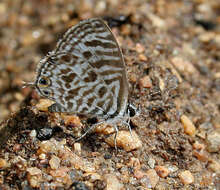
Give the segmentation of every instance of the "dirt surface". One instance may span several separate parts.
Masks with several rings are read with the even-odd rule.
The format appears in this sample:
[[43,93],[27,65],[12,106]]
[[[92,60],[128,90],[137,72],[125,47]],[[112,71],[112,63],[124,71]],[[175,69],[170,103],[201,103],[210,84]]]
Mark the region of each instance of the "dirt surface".
[[[99,190],[103,189],[112,190],[127,189],[132,190],[163,189],[220,189],[220,36],[220,1],[216,0],[174,1],[159,0],[155,1],[93,0],[72,1],[49,0],[15,1],[1,0],[0,5],[0,110],[0,140],[1,144],[0,157],[0,189],[66,189],[85,190],[90,189]],[[22,88],[22,81],[34,81],[35,75],[35,70],[40,59],[55,47],[56,43],[68,28],[76,24],[81,20],[94,17],[100,17],[106,20],[116,37],[124,54],[130,90],[129,97],[129,102],[140,108],[140,113],[131,118],[132,137],[127,128],[119,127],[120,131],[117,137],[117,151],[114,147],[114,126],[100,126],[80,141],[75,143],[75,138],[80,136],[87,129],[86,118],[61,114],[52,114],[47,111],[47,107],[52,103],[47,100],[41,99],[32,88]]]

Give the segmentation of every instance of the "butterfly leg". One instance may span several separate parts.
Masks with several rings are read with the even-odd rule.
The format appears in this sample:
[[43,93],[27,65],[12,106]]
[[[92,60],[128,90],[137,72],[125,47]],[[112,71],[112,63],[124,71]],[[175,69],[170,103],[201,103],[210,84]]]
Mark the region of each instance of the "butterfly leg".
[[76,141],[78,141],[82,139],[83,138],[97,126],[105,122],[103,121],[101,121],[101,122],[94,124],[87,129],[85,133],[80,136],[80,137],[75,140]]
[[123,121],[123,125],[124,123],[128,128],[131,136],[132,136],[132,132],[131,127],[129,123],[130,123],[130,118],[127,123],[127,121]]
[[65,110],[60,104],[56,103],[52,104],[52,105],[48,107],[48,111],[52,113],[55,112],[65,112]]

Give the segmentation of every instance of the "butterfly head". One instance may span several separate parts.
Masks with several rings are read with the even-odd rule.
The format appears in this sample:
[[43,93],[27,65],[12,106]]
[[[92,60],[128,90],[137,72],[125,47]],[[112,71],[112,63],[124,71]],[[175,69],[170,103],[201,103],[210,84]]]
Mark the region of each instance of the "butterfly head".
[[54,88],[53,83],[51,79],[53,78],[53,67],[55,64],[55,63],[52,56],[48,55],[40,61],[39,67],[37,69],[37,76],[34,85],[33,85],[37,90],[40,95],[53,100],[54,98]]
[[71,69],[69,68],[68,64],[71,63],[73,64],[73,59],[70,54],[64,53],[54,53],[52,52],[40,61],[40,63],[37,69],[37,76],[34,85],[40,95],[50,99],[56,101],[56,102],[63,98],[68,86],[74,79],[75,75],[73,74]]

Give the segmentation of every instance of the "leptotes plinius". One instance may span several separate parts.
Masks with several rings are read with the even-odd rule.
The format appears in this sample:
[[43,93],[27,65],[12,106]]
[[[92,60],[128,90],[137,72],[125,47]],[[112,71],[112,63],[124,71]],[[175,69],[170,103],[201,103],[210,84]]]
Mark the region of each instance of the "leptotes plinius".
[[109,27],[105,24],[103,20],[96,18],[95,18],[82,21],[68,30],[57,44],[56,48],[40,61],[37,71],[37,77],[34,85],[36,88],[39,94],[56,102],[56,103],[49,107],[49,111],[54,112],[62,112],[86,115],[89,117],[95,117],[103,119],[108,122],[109,121],[113,122],[119,118],[123,118],[127,110],[128,92],[128,86],[125,69],[125,65],[121,51],[117,42]]

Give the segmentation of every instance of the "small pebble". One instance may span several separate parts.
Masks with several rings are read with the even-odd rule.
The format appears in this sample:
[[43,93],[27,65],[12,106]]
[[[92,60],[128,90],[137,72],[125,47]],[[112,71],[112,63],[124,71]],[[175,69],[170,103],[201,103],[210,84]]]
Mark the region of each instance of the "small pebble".
[[[130,131],[119,131],[116,138],[116,144],[118,147],[122,147],[124,150],[128,152],[139,148],[142,147],[142,143],[135,131],[132,131],[132,135],[131,136]],[[113,147],[115,146],[115,142],[114,140],[115,134],[113,134],[105,140],[109,145]]]
[[219,131],[217,130],[213,131],[211,133],[207,134],[207,138],[206,140],[208,145],[207,148],[209,152],[218,152],[220,149],[220,129]]
[[39,187],[41,183],[41,178],[40,178],[37,176],[29,176],[29,174],[27,178],[29,183],[31,187],[35,188],[39,188]]
[[169,167],[168,165],[168,168],[171,173],[176,172],[179,168],[178,167],[174,165],[170,165]]
[[137,43],[135,48],[137,53],[143,53],[145,49],[143,45],[139,43]]
[[74,150],[79,156],[81,153],[81,144],[79,143],[74,143]]
[[66,126],[69,125],[79,127],[83,126],[82,125],[81,121],[79,117],[74,115],[69,115],[61,114],[62,119],[63,119]]
[[124,35],[130,35],[131,31],[132,28],[130,24],[124,24],[123,26],[122,24],[121,30],[121,34]]
[[60,166],[60,160],[57,156],[53,155],[52,154],[51,160],[50,158],[49,164],[52,170],[53,169],[58,169]]
[[211,174],[209,173],[203,173],[202,176],[202,180],[200,181],[200,185],[205,186],[207,187],[213,183],[213,178]]
[[27,170],[28,174],[32,176],[37,175],[41,175],[42,174],[41,170],[36,167],[30,167],[32,168],[27,168]]
[[122,169],[120,168],[124,167],[124,164],[120,163],[116,163],[116,168],[118,169]]
[[151,88],[152,86],[152,82],[149,76],[144,76],[144,77],[140,79],[139,84],[140,87],[143,88]]
[[46,154],[43,153],[39,155],[39,159],[42,160],[46,159]]
[[199,160],[203,162],[209,161],[208,160],[208,156],[206,151],[205,150],[205,145],[200,143],[196,141],[193,145],[194,150],[193,151],[193,155]]
[[[220,72],[216,72],[218,73],[214,73],[214,78],[218,79],[219,77],[220,79]],[[219,117],[217,117],[213,118],[218,120],[218,124],[220,125],[220,121]],[[220,127],[219,126],[219,128],[220,128]]]
[[155,166],[156,161],[151,157],[147,160],[149,161],[147,162],[151,169],[153,169]]
[[196,128],[195,127],[191,120],[185,115],[182,115],[181,117],[181,121],[183,125],[184,131],[185,133],[191,136],[194,136],[196,132]]
[[210,162],[208,166],[208,168],[217,173],[218,174],[220,174],[220,161],[218,160],[216,160],[212,159],[211,161],[210,159]]
[[134,177],[137,179],[142,179],[146,174],[144,171],[140,170],[134,170]]
[[104,12],[106,10],[107,6],[107,2],[103,0],[98,1],[96,4],[96,8],[95,6],[94,10],[96,14],[100,14]]
[[136,74],[132,73],[130,73],[129,77],[129,81],[133,83],[136,83],[137,82],[137,78]]
[[147,61],[148,60],[147,57],[143,54],[139,54],[139,56],[138,57],[140,61]]
[[21,150],[22,145],[20,144],[15,144],[13,147],[13,151],[16,152]]
[[2,15],[6,13],[7,11],[7,6],[6,5],[8,4],[1,2],[0,5],[0,14]]
[[47,99],[40,99],[38,104],[36,104],[36,108],[40,111],[48,111],[48,107],[52,105],[53,103],[51,100]]
[[146,14],[148,15],[148,17],[151,21],[153,26],[160,29],[165,29],[166,27],[166,22],[158,16],[154,14],[150,13]]
[[49,140],[54,134],[54,129],[50,127],[43,127],[45,128],[38,129],[37,134],[37,138],[42,141],[43,140]]
[[193,145],[193,148],[197,150],[204,150],[205,149],[205,145],[201,143],[200,144],[197,140]]
[[165,91],[164,90],[166,86],[165,83],[163,79],[159,78],[159,87],[161,91]]
[[29,183],[31,187],[36,188],[38,188],[40,186],[42,178],[42,174],[41,170],[35,167],[31,167],[33,168],[28,168],[27,171],[28,173],[27,178]]
[[[220,117],[215,117],[214,119],[213,117],[212,123],[215,128],[216,129],[220,129]],[[220,71],[219,74],[220,75]],[[220,76],[218,77],[220,78]]]
[[186,170],[181,172],[180,171],[179,175],[178,175],[181,181],[184,185],[190,184],[194,182],[194,177],[190,171],[188,170]]
[[178,57],[173,57],[171,61],[172,63],[177,69],[179,71],[182,73],[190,74],[194,74],[198,72],[197,71],[193,64],[192,63],[188,61],[183,59],[184,58]]
[[85,172],[84,177],[89,176],[89,181],[92,182],[96,181],[97,180],[101,180],[102,179],[101,175],[100,175],[97,173],[86,173]]
[[155,169],[157,173],[160,177],[164,178],[168,176],[170,172],[168,168],[164,166],[156,166]]
[[41,29],[33,31],[29,31],[23,34],[23,36],[21,36],[21,43],[25,46],[29,46],[37,42],[41,36],[42,37],[44,35],[44,31]]
[[207,43],[214,39],[215,37],[215,33],[213,32],[207,32],[200,34],[198,38],[201,42],[206,43]]
[[40,145],[40,148],[39,148],[37,153],[39,154],[44,153],[52,153],[57,154],[60,148],[61,150],[63,147],[63,145],[56,141],[52,140],[47,140],[49,141],[42,141]]
[[26,15],[21,15],[18,19],[18,24],[23,27],[25,26],[26,27],[30,26],[30,22],[29,17],[25,16]]
[[203,162],[204,162],[208,161],[208,157],[207,152],[206,152],[203,150],[198,151],[200,150],[193,150],[193,155],[199,160]]
[[64,149],[62,150],[60,150],[60,154],[62,155],[61,160],[65,160],[65,162],[69,162],[75,169],[80,169],[85,172],[88,173],[94,173],[96,171],[95,164],[95,163],[89,161],[85,158],[83,158],[72,152],[68,147],[64,147]]
[[104,178],[105,180],[107,185],[106,190],[121,190],[123,189],[123,185],[121,184],[116,176],[112,174],[107,174],[103,176],[105,177]]
[[53,177],[62,177],[62,178],[66,176],[70,169],[66,167],[60,167],[60,168],[55,170],[51,170],[50,173]]
[[[159,176],[158,176],[156,171],[153,169],[149,169],[148,171],[147,169],[146,175],[145,173],[147,179],[145,181],[147,182],[146,186],[149,188],[154,188],[157,184],[159,181]],[[142,178],[142,183],[144,179],[145,178]]]
[[70,169],[66,167],[61,167],[55,170],[51,170],[50,172],[50,175],[53,176],[53,177],[56,181],[61,182],[66,185],[71,185],[72,183],[72,181],[70,177],[69,172]]
[[37,131],[35,130],[31,130],[31,131],[29,135],[32,139],[36,137],[37,135]]
[[132,169],[137,170],[141,169],[141,167],[140,160],[137,158],[131,157],[129,162],[128,165],[128,166],[134,168]]
[[16,99],[16,100],[21,101],[23,101],[25,97],[20,93],[16,92],[18,93],[15,93],[14,95]]
[[100,124],[102,125],[98,125],[95,129],[95,132],[98,133],[106,135],[114,133],[115,131],[114,127],[109,125],[104,124]]
[[6,160],[1,158],[0,159],[0,167],[1,169],[4,168],[8,167],[8,164]]

